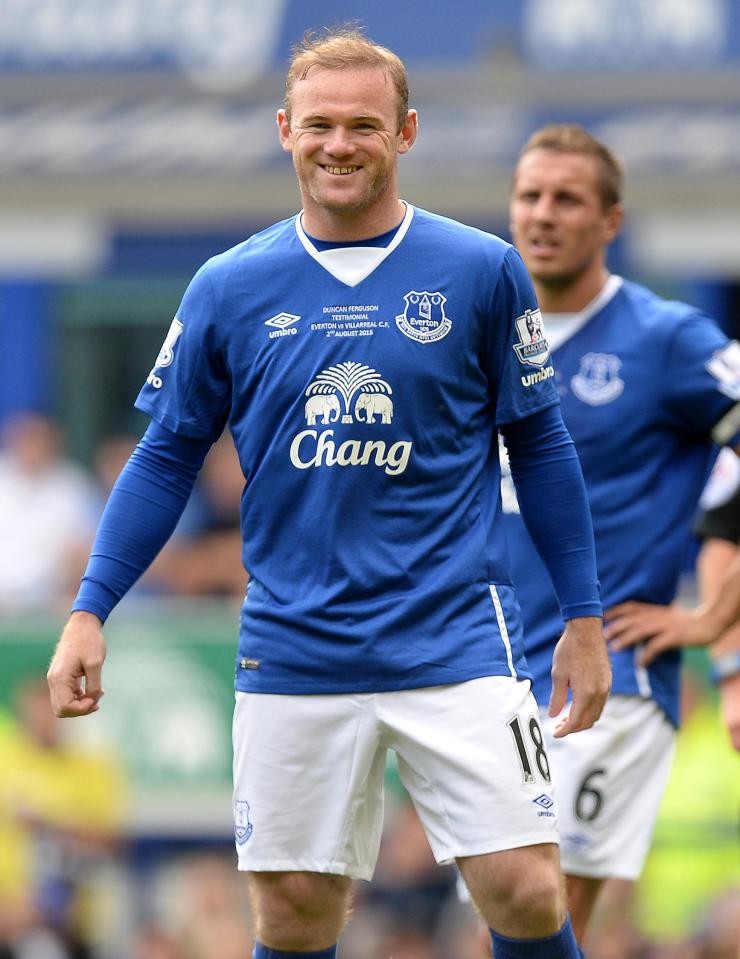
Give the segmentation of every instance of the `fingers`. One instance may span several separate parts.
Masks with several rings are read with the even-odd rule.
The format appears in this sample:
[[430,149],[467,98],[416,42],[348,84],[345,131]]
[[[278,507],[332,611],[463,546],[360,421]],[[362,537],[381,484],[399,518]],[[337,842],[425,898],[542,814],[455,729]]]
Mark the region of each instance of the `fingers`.
[[559,715],[566,705],[567,701],[568,687],[567,679],[563,678],[553,670],[552,679],[552,690],[548,707],[548,716],[553,717]]
[[61,636],[47,673],[51,704],[56,715],[61,718],[68,718],[87,715],[97,711],[103,694],[102,683],[102,669],[106,651],[100,621],[90,614],[73,614]]
[[83,682],[84,671],[81,664],[69,668],[55,659],[50,667],[47,676],[51,704],[55,715],[61,718],[69,718],[86,715],[98,711],[103,691],[100,685],[100,666],[97,671],[97,684],[93,681],[91,690],[88,679]]
[[605,629],[607,641],[612,649],[625,649],[643,641],[654,634],[665,621],[665,608],[662,607],[656,611],[645,603],[623,603],[610,609],[603,615],[606,622]]
[[562,738],[567,735],[590,728],[600,717],[609,692],[605,694],[595,693],[587,698],[585,703],[583,696],[574,693],[573,700],[569,713],[559,721],[553,733],[554,738]]
[[616,605],[604,611],[604,619],[606,622],[635,613],[643,609],[650,608],[650,604],[646,604],[633,601],[628,601]]
[[619,620],[607,626],[607,640],[610,650],[619,651],[630,648],[643,642],[655,634],[656,628],[643,623],[632,623],[626,620]]

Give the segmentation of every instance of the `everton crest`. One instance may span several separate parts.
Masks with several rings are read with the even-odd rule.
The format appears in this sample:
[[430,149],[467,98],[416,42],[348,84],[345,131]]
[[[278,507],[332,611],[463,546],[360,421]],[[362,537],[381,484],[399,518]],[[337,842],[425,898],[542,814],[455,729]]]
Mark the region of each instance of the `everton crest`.
[[519,337],[519,342],[512,345],[519,360],[522,364],[528,364],[542,367],[549,358],[549,347],[545,337],[541,311],[537,310],[527,310],[524,315],[516,318],[515,323]]
[[396,322],[399,329],[408,337],[419,342],[426,343],[435,342],[445,337],[450,330],[452,325],[451,321],[445,314],[444,308],[447,298],[439,292],[421,292],[411,291],[403,297],[406,304],[403,314],[395,316]]
[[581,359],[579,372],[571,380],[571,387],[576,397],[591,406],[599,406],[614,401],[622,394],[625,384],[619,374],[621,362],[617,356],[612,354],[592,353],[587,353]]
[[253,829],[253,825],[249,820],[249,803],[243,800],[235,800],[234,809],[235,837],[237,844],[241,845],[245,844],[252,834]]

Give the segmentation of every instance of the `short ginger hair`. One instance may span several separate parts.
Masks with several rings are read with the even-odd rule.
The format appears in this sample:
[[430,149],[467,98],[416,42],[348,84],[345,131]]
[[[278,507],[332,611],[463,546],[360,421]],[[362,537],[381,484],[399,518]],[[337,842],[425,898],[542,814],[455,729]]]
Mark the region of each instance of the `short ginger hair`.
[[622,165],[612,151],[581,126],[574,124],[551,124],[536,131],[523,146],[519,155],[519,160],[528,153],[539,150],[561,153],[574,153],[591,157],[596,161],[598,185],[604,210],[621,202],[624,178]]
[[291,95],[296,82],[305,79],[310,69],[315,66],[331,70],[378,67],[384,70],[390,79],[398,96],[398,130],[402,128],[409,111],[409,92],[407,71],[401,59],[390,50],[371,41],[360,28],[353,25],[347,25],[326,32],[318,37],[309,30],[294,47],[287,72],[284,108],[289,123],[291,116]]

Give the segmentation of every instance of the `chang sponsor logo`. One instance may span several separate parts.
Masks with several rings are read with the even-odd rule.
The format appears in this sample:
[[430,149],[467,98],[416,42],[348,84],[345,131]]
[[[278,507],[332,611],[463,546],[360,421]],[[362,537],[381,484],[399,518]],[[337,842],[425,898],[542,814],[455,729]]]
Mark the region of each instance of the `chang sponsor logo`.
[[387,475],[400,475],[407,469],[413,443],[409,440],[397,440],[393,442],[359,436],[339,440],[334,429],[319,430],[311,427],[328,425],[333,423],[390,426],[393,420],[394,410],[391,387],[376,370],[355,362],[345,362],[324,370],[310,383],[305,392],[307,398],[304,407],[307,429],[301,430],[293,439],[290,446],[290,461],[295,468],[302,470],[321,467],[381,467]]

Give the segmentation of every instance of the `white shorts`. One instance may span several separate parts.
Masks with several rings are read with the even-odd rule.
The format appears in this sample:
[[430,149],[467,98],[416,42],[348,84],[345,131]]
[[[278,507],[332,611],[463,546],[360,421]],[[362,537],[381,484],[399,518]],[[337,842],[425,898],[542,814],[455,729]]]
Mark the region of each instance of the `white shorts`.
[[653,700],[632,696],[615,695],[609,699],[600,719],[592,728],[555,740],[552,736],[556,721],[542,715],[542,722],[547,732],[547,745],[558,793],[561,841],[561,862],[564,873],[588,877],[636,880],[640,876],[649,848],[657,814],[670,771],[675,745],[675,731],[663,712]]
[[416,807],[437,861],[443,863],[462,857],[540,843],[557,843],[557,817],[546,754],[529,682],[506,677],[487,677],[460,684],[390,692],[329,695],[284,695],[237,693],[233,725],[235,834],[239,869],[255,871],[311,871],[371,879],[374,870],[382,832],[384,775],[387,749],[396,751],[400,776]]

